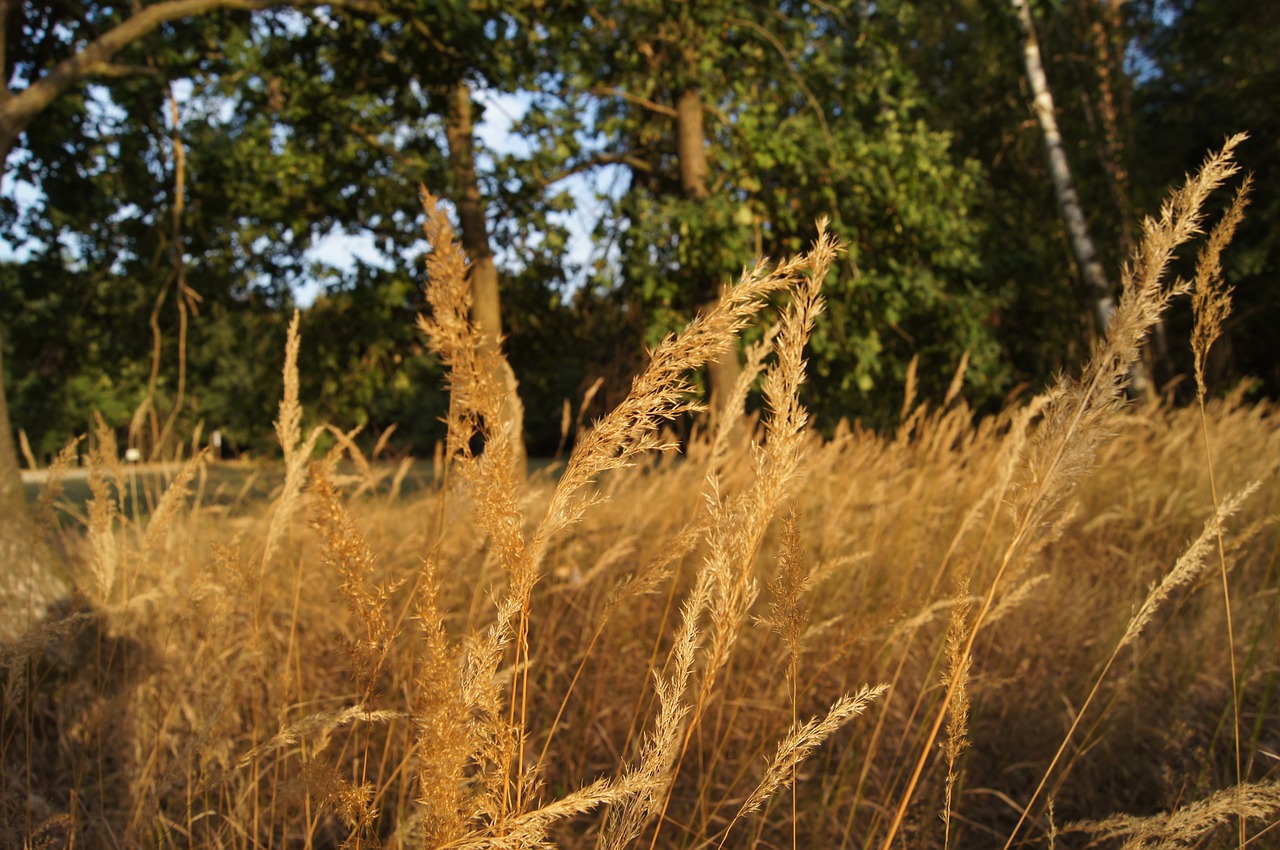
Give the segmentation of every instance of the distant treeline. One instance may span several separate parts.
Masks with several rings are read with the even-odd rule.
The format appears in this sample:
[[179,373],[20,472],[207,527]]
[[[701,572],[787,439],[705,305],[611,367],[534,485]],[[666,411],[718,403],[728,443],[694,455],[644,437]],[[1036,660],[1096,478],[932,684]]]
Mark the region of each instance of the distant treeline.
[[[309,417],[376,439],[395,423],[392,448],[426,454],[442,435],[449,396],[415,320],[424,307],[420,183],[455,204],[461,240],[472,259],[475,317],[485,331],[501,331],[520,388],[529,453],[553,453],[565,418],[588,420],[624,394],[645,350],[688,320],[758,256],[782,256],[809,244],[822,217],[848,249],[826,279],[828,306],[812,336],[806,400],[821,428],[847,417],[881,429],[895,425],[913,357],[919,397],[940,404],[962,359],[967,360],[965,395],[977,410],[992,410],[1082,361],[1097,331],[1045,152],[1044,116],[1035,114],[1016,2],[569,2],[296,2],[254,12],[219,8],[186,18],[179,0],[140,7],[77,0],[26,3],[9,10],[4,58],[9,95],[0,105],[5,167],[0,225],[10,248],[0,263],[0,325],[9,416],[44,456],[87,429],[96,410],[147,451],[188,443],[196,428],[222,431],[227,449],[267,449],[280,392],[285,330],[303,287],[311,289],[302,312],[301,399]],[[1237,156],[1254,175],[1254,204],[1225,262],[1237,305],[1215,354],[1213,387],[1253,379],[1251,393],[1277,395],[1280,373],[1272,342],[1280,314],[1280,4],[1233,0],[1051,0],[1029,9],[1079,207],[1113,289],[1145,213],[1230,132],[1251,133]],[[1156,388],[1180,395],[1189,311],[1180,304],[1148,352]],[[336,270],[313,250],[338,233],[359,237],[379,259]],[[488,150],[476,131],[516,109],[507,144]],[[572,234],[591,229],[591,253],[568,252]],[[590,408],[578,404],[599,380]]]

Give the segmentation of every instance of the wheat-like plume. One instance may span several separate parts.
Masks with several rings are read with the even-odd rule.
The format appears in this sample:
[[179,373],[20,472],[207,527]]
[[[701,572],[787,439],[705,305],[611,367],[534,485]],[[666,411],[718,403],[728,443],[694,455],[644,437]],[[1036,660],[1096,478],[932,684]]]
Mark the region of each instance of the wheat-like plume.
[[362,702],[370,703],[398,630],[389,611],[391,596],[403,582],[372,584],[376,557],[331,482],[331,471],[328,464],[311,463],[312,526],[321,539],[323,556],[327,565],[336,569],[341,578],[340,590],[363,633],[353,640],[349,648],[353,665],[353,675]]
[[1230,822],[1237,817],[1251,820],[1267,818],[1273,821],[1280,812],[1280,779],[1262,782],[1246,783],[1218,791],[1205,798],[1180,807],[1169,813],[1145,817],[1117,815],[1102,820],[1076,822],[1063,827],[1060,832],[1087,832],[1102,840],[1128,837],[1121,850],[1179,850],[1202,845],[1202,839],[1215,829]]
[[424,836],[427,846],[443,846],[463,838],[468,823],[475,815],[466,775],[472,755],[481,748],[475,738],[476,730],[464,699],[457,654],[448,639],[438,601],[438,582],[435,559],[434,554],[424,560],[415,602],[422,647],[414,677],[415,698],[412,715],[417,747],[417,799],[423,819]]
[[1193,314],[1195,318],[1192,333],[1192,343],[1198,398],[1203,405],[1206,391],[1205,373],[1209,351],[1222,332],[1222,325],[1231,313],[1232,287],[1225,284],[1221,263],[1221,254],[1232,240],[1238,226],[1243,219],[1252,186],[1252,177],[1247,175],[1238,188],[1228,209],[1212,230],[1206,243],[1198,255],[1192,299]]
[[782,786],[793,784],[795,777],[794,768],[843,725],[853,718],[863,713],[869,704],[883,694],[889,686],[881,684],[874,687],[865,686],[854,695],[847,694],[839,699],[822,719],[814,717],[801,726],[793,726],[785,738],[781,741],[764,777],[743,803],[728,826],[718,845],[722,847],[734,825],[745,816],[757,810]]
[[403,712],[375,710],[366,705],[355,705],[341,709],[310,714],[283,727],[271,738],[242,755],[233,766],[236,771],[243,770],[256,761],[272,753],[289,747],[301,741],[359,722],[371,724],[386,723],[406,717]]
[[301,426],[303,411],[299,398],[298,356],[300,344],[299,328],[300,314],[296,309],[287,331],[285,363],[283,369],[283,392],[275,428],[284,456],[285,480],[281,491],[274,504],[263,548],[260,570],[265,570],[275,553],[299,502],[305,482],[307,464],[323,428],[313,428],[304,441]]
[[[1232,151],[1245,137],[1238,135],[1228,139],[1222,150],[1209,156],[1199,171],[1165,201],[1159,217],[1143,221],[1144,238],[1122,272],[1122,295],[1105,340],[1098,344],[1078,383],[1064,376],[1046,395],[1042,422],[1030,441],[1019,482],[1010,504],[1016,527],[976,615],[964,652],[969,652],[992,607],[1003,578],[1042,532],[1052,526],[1051,517],[1070,497],[1079,483],[1094,464],[1099,448],[1110,434],[1109,419],[1123,407],[1131,364],[1138,360],[1143,340],[1173,299],[1188,292],[1192,284],[1181,280],[1165,285],[1164,276],[1176,250],[1200,231],[1203,204],[1214,190],[1238,171]],[[947,712],[937,712],[881,846],[890,850]],[[1004,845],[1008,850],[1030,813],[1038,788]],[[949,703],[954,683],[949,687],[944,703]]]
[[1239,511],[1242,506],[1261,486],[1261,482],[1255,480],[1236,493],[1224,498],[1214,515],[1206,522],[1201,533],[1176,561],[1173,567],[1160,582],[1152,587],[1143,603],[1131,619],[1117,649],[1135,641],[1152,619],[1156,610],[1176,589],[1190,584],[1201,575],[1227,520]]
[[189,485],[208,461],[210,451],[206,448],[188,460],[179,471],[167,488],[152,513],[148,521],[142,543],[143,560],[153,561],[159,553],[164,535],[171,529],[190,494]]
[[[94,581],[95,601],[102,606],[109,605],[121,558],[115,532],[115,526],[119,515],[118,488],[123,476],[118,466],[117,449],[114,433],[105,423],[100,415],[95,412],[94,440],[89,457],[90,470],[89,485],[91,496],[86,505],[88,516],[88,531],[92,554],[91,570]],[[108,473],[116,485],[114,490],[108,479]]]
[[968,723],[970,706],[968,683],[973,659],[966,649],[968,630],[968,617],[972,604],[969,594],[969,580],[962,579],[956,593],[957,600],[952,610],[945,645],[946,668],[942,683],[952,695],[948,706],[947,735],[942,747],[947,766],[942,817],[944,824],[944,848],[950,847],[952,818],[955,799],[955,787],[958,779],[957,764],[962,753],[968,746]]
[[699,573],[693,589],[682,605],[680,625],[676,634],[667,676],[655,671],[655,686],[659,708],[653,731],[647,735],[642,745],[638,765],[624,773],[622,784],[629,790],[624,800],[610,809],[601,831],[598,846],[604,850],[622,850],[638,837],[646,824],[665,804],[665,791],[672,781],[674,765],[680,751],[684,721],[691,708],[685,699],[701,639],[700,619],[706,608],[711,589],[710,575],[705,569]]
[[62,494],[65,474],[77,457],[79,443],[85,438],[81,435],[73,438],[61,449],[46,471],[46,479],[38,498],[35,520],[37,527],[45,531],[51,530],[55,523],[54,504]]

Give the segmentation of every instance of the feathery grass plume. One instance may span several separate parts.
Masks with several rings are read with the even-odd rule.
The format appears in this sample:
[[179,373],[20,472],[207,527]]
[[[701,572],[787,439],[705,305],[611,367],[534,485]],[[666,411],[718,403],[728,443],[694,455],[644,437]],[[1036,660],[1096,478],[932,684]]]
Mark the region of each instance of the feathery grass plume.
[[679,532],[665,543],[662,548],[637,571],[629,574],[611,588],[600,610],[594,631],[561,700],[558,710],[550,726],[536,765],[540,767],[544,763],[569,701],[591,656],[607,626],[622,603],[653,592],[666,580],[671,577],[670,565],[691,552],[706,531],[710,519],[705,512],[699,512],[683,526]]
[[802,726],[793,726],[787,736],[781,741],[764,777],[743,803],[727,827],[718,845],[722,848],[734,825],[745,816],[758,810],[780,786],[794,784],[795,778],[794,766],[803,760],[843,725],[853,718],[863,713],[868,706],[888,689],[887,685],[864,686],[854,695],[845,695],[833,704],[824,718],[813,717]]
[[968,748],[968,722],[970,706],[968,683],[973,657],[965,650],[968,630],[968,617],[972,604],[969,594],[969,580],[965,577],[958,585],[945,643],[946,670],[943,675],[942,683],[952,695],[948,706],[947,737],[942,747],[947,766],[942,817],[944,824],[944,848],[950,848],[951,831],[955,786],[958,778],[956,766],[963,751]]
[[326,428],[334,436],[336,443],[335,448],[340,448],[355,465],[356,469],[356,477],[359,482],[358,487],[350,494],[350,498],[355,498],[366,492],[371,492],[375,491],[384,474],[375,472],[369,461],[353,439],[363,430],[363,425],[357,427],[346,433],[331,425]]
[[313,428],[304,441],[301,427],[302,409],[299,399],[298,355],[300,343],[299,329],[300,313],[295,310],[287,332],[285,363],[283,369],[283,393],[275,426],[276,433],[284,455],[285,479],[282,489],[274,504],[260,563],[260,570],[265,570],[278,548],[299,501],[305,481],[306,467],[323,428]]
[[[94,580],[95,602],[101,606],[109,605],[120,561],[119,543],[115,534],[115,524],[119,514],[118,493],[119,483],[122,479],[119,469],[115,436],[99,414],[95,412],[94,440],[89,453],[90,474],[88,482],[91,496],[86,504],[88,519],[88,533],[92,552],[91,571]],[[108,472],[115,483],[115,489],[108,481]]]
[[501,824],[501,834],[478,834],[449,845],[451,850],[469,848],[488,850],[524,850],[528,848],[554,848],[558,845],[549,841],[546,834],[549,828],[558,821],[589,812],[603,805],[609,805],[625,798],[632,790],[602,778],[583,788],[570,792],[553,802],[509,819]]
[[802,641],[810,611],[802,598],[811,585],[798,526],[798,517],[793,506],[787,517],[783,519],[777,574],[767,584],[774,598],[770,605],[769,624],[782,640],[789,656],[789,677],[794,681],[802,646]]
[[46,471],[46,478],[38,498],[35,520],[37,528],[47,532],[52,530],[55,523],[54,504],[62,494],[66,472],[77,458],[79,443],[85,438],[81,435],[73,438],[61,449]]
[[1201,169],[1163,203],[1159,219],[1146,218],[1142,225],[1144,237],[1122,272],[1123,292],[1105,341],[1098,344],[1079,382],[1063,377],[1050,392],[1042,424],[1033,440],[1021,492],[1012,506],[1020,531],[1017,542],[1042,525],[1046,517],[1067,498],[1091,466],[1098,448],[1112,432],[1106,421],[1123,406],[1129,366],[1139,357],[1143,340],[1174,298],[1189,293],[1192,284],[1182,279],[1165,285],[1165,272],[1177,249],[1199,233],[1204,217],[1203,206],[1210,194],[1240,170],[1233,159],[1234,149],[1245,137],[1241,134],[1228,139],[1222,150],[1208,157]]
[[1150,622],[1160,604],[1167,599],[1176,588],[1190,584],[1202,571],[1210,550],[1220,535],[1224,524],[1260,486],[1260,482],[1255,481],[1223,501],[1200,535],[1177,560],[1174,566],[1159,584],[1153,586],[1140,608],[1131,619],[1125,631],[1095,679],[1091,690],[1077,711],[1067,732],[1023,810],[1022,816],[1005,844],[1007,850],[1062,757],[1086,713],[1099,692],[1101,685],[1124,647],[1133,642]]
[[[518,679],[511,691],[510,711],[503,717],[501,692],[494,680],[507,647],[515,640],[517,672],[527,674],[527,631],[530,595],[537,580],[537,570],[524,534],[525,518],[520,506],[521,480],[515,421],[508,400],[508,387],[498,385],[494,377],[509,370],[497,346],[485,345],[469,317],[471,298],[464,254],[439,200],[424,189],[420,190],[427,217],[423,230],[433,250],[427,255],[426,297],[432,308],[431,317],[419,316],[418,325],[447,369],[450,403],[445,457],[446,471],[455,464],[474,493],[477,523],[487,534],[508,581],[506,592],[496,600],[496,617],[484,634],[465,641],[465,697],[472,710],[488,718],[484,755],[476,754],[489,804],[485,815],[499,822],[506,819],[512,800],[510,777],[514,772],[514,804],[518,810],[532,781],[523,771],[524,721],[522,709],[517,725],[516,706],[525,704],[528,683]],[[479,433],[484,439],[484,453],[477,459],[471,454],[470,440]]]
[[609,810],[597,843],[601,850],[622,850],[638,837],[648,822],[666,803],[665,791],[673,780],[673,769],[681,747],[683,723],[691,708],[685,699],[702,636],[699,621],[707,606],[711,583],[709,573],[704,569],[698,573],[693,589],[681,606],[681,620],[674,639],[666,676],[653,669],[655,692],[660,706],[652,731],[645,736],[637,765],[625,772],[619,784],[627,790],[627,796]]
[[331,711],[313,713],[297,720],[282,728],[268,740],[248,751],[237,760],[233,769],[239,771],[273,753],[320,735],[326,735],[334,730],[360,722],[368,724],[385,723],[404,718],[405,713],[385,710],[373,710],[367,705],[362,704]]
[[[969,652],[990,611],[1003,578],[1027,546],[1049,523],[1050,516],[1067,500],[1094,463],[1099,448],[1110,435],[1109,419],[1123,407],[1131,364],[1140,356],[1142,341],[1173,299],[1188,292],[1192,284],[1181,280],[1165,285],[1165,272],[1177,249],[1199,233],[1204,215],[1201,208],[1211,193],[1238,171],[1232,152],[1245,136],[1238,135],[1228,139],[1222,150],[1209,156],[1199,171],[1165,201],[1158,219],[1148,217],[1142,224],[1143,239],[1122,271],[1122,294],[1105,340],[1098,343],[1078,383],[1064,376],[1048,393],[1040,426],[1030,441],[1019,484],[1010,505],[1016,528],[975,617],[964,651]],[[881,846],[890,850],[945,718],[945,710],[937,712]],[[1028,804],[1004,847],[1008,850],[1032,809]],[[942,703],[950,703],[952,683]]]
[[389,651],[397,633],[393,615],[389,610],[391,597],[404,581],[371,585],[376,560],[374,554],[343,503],[331,481],[331,470],[328,464],[312,463],[310,467],[312,507],[311,526],[320,536],[325,563],[337,569],[342,579],[340,590],[363,633],[352,641],[349,648],[353,664],[353,675],[362,703],[370,702],[385,666]]
[[1223,322],[1230,316],[1233,289],[1224,282],[1221,264],[1221,254],[1232,240],[1238,226],[1243,219],[1252,186],[1252,177],[1247,175],[1238,188],[1228,209],[1212,230],[1206,243],[1198,255],[1192,301],[1194,320],[1192,335],[1192,343],[1198,399],[1203,405],[1206,391],[1205,373],[1209,351],[1221,334]]
[[721,668],[726,664],[738,633],[759,591],[751,572],[763,535],[800,468],[807,413],[799,401],[799,391],[805,375],[804,349],[815,322],[824,305],[820,287],[841,245],[826,231],[826,220],[818,220],[818,236],[811,251],[800,258],[800,267],[808,270],[798,278],[791,301],[782,315],[776,345],[777,359],[764,374],[763,391],[769,413],[765,423],[766,445],[755,453],[755,480],[746,492],[726,502],[721,500],[714,471],[709,477],[708,505],[713,522],[707,566],[714,580],[711,601],[711,634],[698,703],[700,712]]
[[[1236,228],[1243,219],[1251,184],[1251,176],[1246,176],[1229,207],[1212,231],[1207,242],[1198,255],[1192,301],[1194,320],[1192,332],[1192,342],[1198,406],[1201,413],[1201,433],[1215,511],[1219,506],[1219,495],[1205,408],[1206,386],[1205,373],[1210,349],[1221,333],[1223,323],[1230,314],[1232,289],[1224,283],[1220,255],[1233,238]],[[1243,781],[1240,741],[1240,692],[1235,647],[1234,619],[1224,546],[1220,527],[1216,536],[1226,622],[1226,633],[1231,676],[1233,736],[1237,784]],[[1242,848],[1246,840],[1244,816],[1239,818],[1239,843]]]
[[606,471],[628,467],[644,452],[673,450],[677,445],[660,434],[660,425],[683,414],[703,409],[685,376],[726,351],[754,314],[763,307],[766,295],[793,285],[799,279],[808,259],[798,256],[769,270],[763,261],[743,273],[737,285],[725,290],[713,310],[695,318],[685,330],[674,336],[667,336],[651,354],[648,368],[634,380],[628,396],[577,442],[555,490],[548,511],[534,544],[535,555],[540,561],[552,536],[577,521],[599,497],[595,495],[578,497],[577,493]]
[[900,430],[909,433],[908,419],[915,407],[917,388],[917,372],[919,364],[919,354],[917,353],[912,358],[908,365],[905,380],[904,396],[899,418]]
[[942,408],[947,409],[959,397],[962,390],[970,359],[970,352],[967,348],[963,354],[944,397]]
[[442,847],[457,841],[465,835],[468,824],[475,816],[467,780],[467,772],[473,754],[482,748],[474,738],[476,730],[463,695],[458,657],[448,638],[438,600],[439,587],[435,557],[433,553],[424,560],[415,598],[415,609],[422,646],[414,676],[414,699],[412,718],[416,744],[416,800],[423,819],[425,846]]
[[1117,647],[1117,652],[1135,640],[1150,622],[1158,608],[1177,588],[1191,584],[1203,571],[1207,560],[1228,519],[1239,511],[1242,506],[1261,486],[1261,481],[1253,481],[1236,493],[1226,497],[1213,516],[1205,524],[1202,532],[1177,560],[1174,566],[1157,585],[1153,586],[1139,609],[1131,619]]
[[[798,527],[798,518],[793,507],[783,522],[777,573],[768,583],[774,599],[770,604],[770,623],[783,642],[788,654],[787,685],[792,727],[798,729],[798,669],[805,629],[809,618],[808,608],[802,597],[811,584]],[[796,796],[792,794],[792,845],[796,845],[796,832],[798,825]],[[793,751],[790,784],[793,788],[800,755]]]
[[1059,832],[1086,832],[1101,840],[1128,838],[1120,850],[1178,850],[1203,845],[1203,837],[1238,817],[1250,820],[1275,819],[1280,812],[1280,779],[1251,783],[1245,783],[1218,791],[1205,798],[1180,807],[1169,813],[1145,817],[1117,815],[1102,820],[1077,822],[1065,825]]
[[399,500],[404,482],[414,463],[413,457],[405,456],[399,463],[393,475],[386,499],[388,504],[395,504]]
[[841,246],[826,229],[826,220],[818,220],[818,236],[810,252],[785,264],[794,283],[792,298],[782,316],[776,343],[776,360],[765,373],[762,388],[769,413],[765,427],[766,444],[755,452],[755,478],[747,491],[726,501],[719,492],[719,480],[714,469],[708,472],[707,509],[711,519],[707,557],[698,581],[709,580],[708,604],[710,633],[691,722],[686,728],[676,761],[666,782],[666,791],[650,846],[655,846],[678,774],[693,733],[707,707],[722,669],[727,665],[741,629],[759,592],[752,570],[764,534],[800,467],[807,413],[797,398],[805,373],[804,349],[816,318],[824,306],[820,287]]
[[312,759],[305,764],[302,773],[302,780],[313,798],[319,803],[321,810],[332,810],[349,830],[349,835],[341,846],[343,850],[373,850],[382,846],[374,830],[379,812],[373,802],[376,789],[367,783],[357,784],[345,779],[335,768],[319,759]]
[[162,545],[163,538],[173,527],[190,493],[189,486],[191,482],[208,461],[210,449],[206,448],[188,460],[179,471],[164,492],[148,520],[141,547],[143,560],[149,563],[153,563]]

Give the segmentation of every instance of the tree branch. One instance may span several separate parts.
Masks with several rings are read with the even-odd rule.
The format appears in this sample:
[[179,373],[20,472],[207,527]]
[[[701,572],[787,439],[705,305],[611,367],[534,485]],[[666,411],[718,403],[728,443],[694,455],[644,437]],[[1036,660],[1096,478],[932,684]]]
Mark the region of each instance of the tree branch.
[[122,78],[132,76],[147,76],[164,77],[163,70],[153,66],[120,64],[107,62],[100,62],[84,68],[83,77]]
[[627,92],[615,87],[599,87],[591,89],[591,93],[600,96],[607,96],[618,97],[649,110],[668,117],[675,118],[677,113],[675,108]]
[[539,175],[536,182],[540,188],[545,188],[577,174],[607,165],[622,164],[641,171],[651,172],[655,169],[651,163],[633,154],[626,153],[622,154],[600,154],[572,165],[552,175]]
[[[43,76],[19,92],[5,92],[8,96],[0,105],[0,161],[5,161],[20,135],[36,116],[85,77],[114,67],[110,61],[120,51],[154,31],[167,22],[201,15],[218,10],[258,11],[273,6],[293,5],[298,7],[321,4],[322,0],[306,0],[290,3],[283,0],[167,0],[139,10],[89,43],[83,50],[57,64]],[[376,0],[323,0],[324,5],[375,14],[385,10]],[[7,16],[9,0],[0,0],[0,16]]]

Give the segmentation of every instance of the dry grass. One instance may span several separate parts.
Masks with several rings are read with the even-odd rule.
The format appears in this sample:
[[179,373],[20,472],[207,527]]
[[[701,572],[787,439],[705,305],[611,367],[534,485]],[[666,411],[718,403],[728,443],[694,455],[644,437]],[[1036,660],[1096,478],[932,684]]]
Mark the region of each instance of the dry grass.
[[[807,255],[747,269],[715,309],[657,347],[625,401],[578,438],[557,472],[523,481],[501,364],[470,325],[466,262],[429,194],[428,340],[450,371],[450,437],[438,460],[438,487],[406,499],[380,496],[380,474],[341,431],[332,454],[317,461],[297,393],[297,323],[289,330],[278,434],[285,455],[285,482],[269,505],[224,507],[202,502],[203,455],[194,456],[147,513],[101,427],[84,526],[57,527],[50,495],[41,512],[75,567],[79,589],[60,612],[0,652],[5,698],[1,727],[0,846],[391,847],[1120,847],[1269,846],[1280,805],[1280,627],[1276,476],[1280,450],[1275,408],[1202,393],[1197,410],[1127,406],[1123,382],[1145,332],[1171,299],[1195,293],[1197,357],[1206,356],[1230,304],[1216,260],[1243,205],[1243,193],[1203,248],[1195,282],[1165,281],[1167,262],[1198,231],[1209,192],[1232,175],[1231,144],[1173,197],[1128,268],[1115,330],[1081,374],[1022,406],[977,422],[962,400],[963,363],[940,409],[906,398],[899,433],[889,439],[843,424],[826,441],[810,432],[801,399],[806,338],[822,305],[821,280],[840,247],[823,232]],[[664,425],[701,409],[687,377],[727,348],[769,297],[786,296],[778,323],[748,355],[744,377],[705,436],[680,447]],[[756,383],[765,403],[759,424],[743,414]]]

